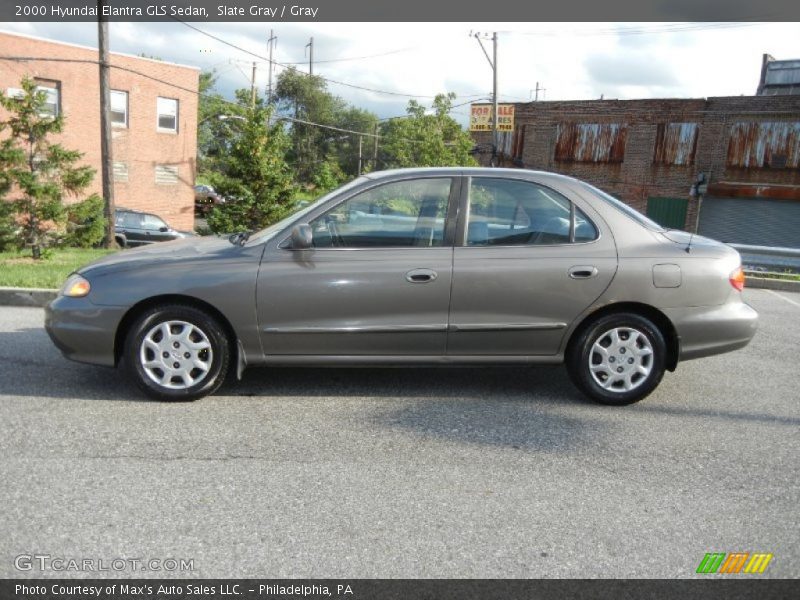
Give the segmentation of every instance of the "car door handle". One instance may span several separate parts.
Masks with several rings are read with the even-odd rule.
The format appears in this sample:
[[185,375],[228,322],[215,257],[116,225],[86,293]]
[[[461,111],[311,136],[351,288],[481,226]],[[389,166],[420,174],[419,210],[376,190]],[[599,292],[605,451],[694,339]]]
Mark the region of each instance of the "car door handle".
[[438,274],[432,270],[423,268],[419,268],[407,272],[405,276],[407,281],[411,283],[425,283],[433,281],[438,277]]
[[598,269],[593,266],[572,266],[568,271],[569,277],[576,279],[585,279],[592,278],[598,275]]

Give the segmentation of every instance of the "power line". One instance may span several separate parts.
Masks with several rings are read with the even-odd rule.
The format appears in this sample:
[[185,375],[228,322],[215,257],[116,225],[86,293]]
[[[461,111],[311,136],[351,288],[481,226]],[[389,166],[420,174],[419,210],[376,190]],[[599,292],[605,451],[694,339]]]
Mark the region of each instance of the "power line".
[[[315,64],[331,63],[363,60],[380,57],[392,55],[412,50],[415,47],[408,47],[376,54],[354,57],[348,57],[335,59],[315,60]],[[306,61],[299,61],[295,62],[285,62],[284,65],[302,65],[306,64]]]
[[[274,60],[270,61],[269,58],[265,57],[232,43],[182,20],[172,17],[175,21],[208,37],[237,50],[278,66],[285,68],[293,68],[294,65],[282,63]],[[435,96],[402,93],[393,91],[383,90],[347,83],[320,76],[316,76],[326,82],[370,92],[403,97],[414,98],[435,98]]]
[[[110,68],[129,72],[145,78],[195,95],[201,98],[214,98],[234,107],[243,108],[240,104],[233,101],[203,93],[148,74],[131,68],[119,65],[109,64]],[[277,115],[274,119],[288,121],[321,128],[328,129],[365,137],[381,139],[386,136],[346,129],[299,119],[287,116]],[[78,63],[98,65],[100,61],[89,59],[73,59],[42,57],[20,56],[0,56],[0,60],[5,60],[17,62],[34,61],[69,63]],[[422,140],[403,139],[399,140],[409,143],[424,143]]]
[[627,35],[640,35],[692,31],[696,31],[747,27],[759,24],[755,19],[746,21],[709,23],[675,23],[649,27],[639,26],[590,29],[557,30],[523,31],[508,30],[500,33],[514,35],[554,37],[564,35],[598,36]]

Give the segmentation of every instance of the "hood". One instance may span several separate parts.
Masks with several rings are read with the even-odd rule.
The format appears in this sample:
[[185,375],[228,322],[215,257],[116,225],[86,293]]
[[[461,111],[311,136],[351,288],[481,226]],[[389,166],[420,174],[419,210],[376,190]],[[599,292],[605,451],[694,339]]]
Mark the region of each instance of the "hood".
[[83,274],[114,268],[126,268],[148,263],[163,262],[196,258],[234,248],[226,237],[208,236],[201,237],[197,236],[172,241],[155,243],[131,249],[121,250],[81,267],[77,272]]

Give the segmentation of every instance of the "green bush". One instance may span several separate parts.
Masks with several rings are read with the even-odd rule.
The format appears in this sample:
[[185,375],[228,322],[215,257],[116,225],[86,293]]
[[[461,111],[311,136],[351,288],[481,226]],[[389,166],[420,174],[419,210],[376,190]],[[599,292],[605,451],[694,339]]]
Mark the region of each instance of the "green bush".
[[16,218],[16,211],[13,203],[4,199],[0,198],[0,252],[16,249],[20,248],[21,235],[19,231],[21,228]]
[[102,198],[97,195],[93,195],[80,202],[66,206],[67,217],[66,232],[64,239],[64,244],[71,247],[90,248],[98,246],[104,239],[106,220],[104,216],[104,203]]

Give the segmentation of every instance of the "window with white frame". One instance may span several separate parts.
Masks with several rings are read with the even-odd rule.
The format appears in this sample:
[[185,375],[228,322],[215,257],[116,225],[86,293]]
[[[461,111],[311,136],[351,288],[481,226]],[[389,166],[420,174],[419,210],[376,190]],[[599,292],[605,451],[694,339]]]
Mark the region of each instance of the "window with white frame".
[[178,132],[178,100],[169,98],[157,97],[157,130],[164,132]]
[[44,106],[40,115],[56,117],[60,114],[60,82],[52,80],[36,79],[36,90],[39,92],[44,92],[46,97]]
[[116,127],[128,127],[128,92],[117,90],[110,90],[110,116],[112,125]]

